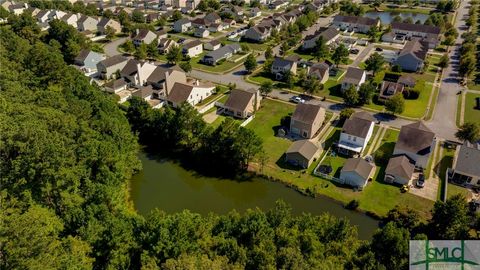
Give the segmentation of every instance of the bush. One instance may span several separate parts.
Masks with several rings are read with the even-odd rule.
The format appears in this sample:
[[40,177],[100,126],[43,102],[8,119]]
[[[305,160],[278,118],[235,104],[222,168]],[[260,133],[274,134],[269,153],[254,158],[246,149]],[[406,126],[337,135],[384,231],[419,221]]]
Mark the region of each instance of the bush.
[[349,203],[348,202],[345,206],[346,209],[353,210],[357,209],[359,205],[359,201],[355,199],[351,200]]
[[411,88],[409,89],[405,89],[405,91],[403,93],[404,98],[408,100],[413,100],[418,99],[420,94],[420,90],[418,89]]
[[375,163],[379,165],[385,165],[387,164],[390,157],[391,156],[387,153],[381,148],[379,148],[379,149],[375,151],[375,155],[374,157],[375,159]]

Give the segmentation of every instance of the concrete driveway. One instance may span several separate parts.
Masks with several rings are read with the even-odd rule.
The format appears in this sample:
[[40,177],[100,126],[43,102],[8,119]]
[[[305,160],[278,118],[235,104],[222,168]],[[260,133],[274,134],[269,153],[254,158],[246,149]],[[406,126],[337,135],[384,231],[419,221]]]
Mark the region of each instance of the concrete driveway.
[[429,179],[425,180],[425,186],[422,188],[417,187],[416,185],[418,178],[419,173],[415,173],[411,182],[411,187],[409,192],[417,196],[419,196],[430,200],[435,201],[437,200],[437,196],[439,184],[439,179],[435,177],[436,178],[432,177]]
[[108,58],[116,55],[120,54],[122,53],[118,51],[118,47],[125,42],[128,38],[129,37],[123,37],[106,44],[104,47],[104,51]]

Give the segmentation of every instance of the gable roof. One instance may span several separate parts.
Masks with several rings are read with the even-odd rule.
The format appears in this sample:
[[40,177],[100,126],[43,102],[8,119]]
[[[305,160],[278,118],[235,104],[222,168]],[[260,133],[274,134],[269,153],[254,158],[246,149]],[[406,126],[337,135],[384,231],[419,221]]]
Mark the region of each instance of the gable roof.
[[293,142],[287,150],[286,153],[297,153],[299,154],[308,160],[310,160],[314,157],[318,150],[319,149],[315,144],[308,140],[299,140],[294,142]]
[[416,80],[412,75],[408,74],[404,74],[398,78],[397,83],[403,84],[403,85],[407,86],[412,87],[416,84]]
[[156,36],[153,32],[147,29],[139,29],[138,33],[137,34],[133,39],[136,40],[142,40],[146,38],[149,33],[150,33]]
[[186,18],[183,18],[178,20],[174,23],[177,24],[181,25],[185,24],[190,23],[192,22]]
[[215,46],[220,44],[222,43],[218,40],[212,40],[208,42],[205,44],[210,44],[211,46]]
[[86,61],[85,60],[91,52],[91,50],[86,49],[82,49],[77,57],[75,57],[74,61],[82,62]]
[[331,40],[339,34],[339,31],[333,27],[330,27],[326,28],[321,28],[316,31],[311,35],[306,36],[305,39],[305,40],[309,40],[318,38],[321,36],[325,41],[329,41]]
[[237,89],[233,89],[230,94],[226,102],[225,101],[225,106],[240,111],[245,111],[248,106],[250,101],[252,98],[257,92],[257,90],[250,89],[248,90]]
[[370,120],[361,118],[353,117],[348,118],[350,119],[345,120],[345,122],[342,129],[342,132],[351,135],[361,138],[366,138],[372,123]]
[[310,68],[308,72],[308,75],[316,74],[322,78],[323,78],[328,74],[329,70],[329,66],[324,62],[316,64],[315,64],[311,67]]
[[373,166],[363,159],[361,158],[349,158],[344,164],[343,168],[342,168],[341,172],[355,172],[359,175],[364,179],[368,179],[373,168]]
[[367,120],[373,122],[375,121],[375,119],[370,113],[363,111],[358,111],[351,115],[350,119],[362,119]]
[[477,143],[473,144],[468,141],[461,145],[454,165],[454,169],[463,172],[476,176],[480,176],[480,144]]
[[127,83],[123,78],[119,78],[121,79],[113,80],[105,84],[104,86],[112,89],[116,89],[124,86],[128,84]]
[[365,72],[363,69],[352,67],[348,67],[347,71],[342,80],[342,82],[350,83],[355,85],[359,84]]
[[215,60],[220,59],[226,56],[227,54],[232,53],[232,54],[240,50],[241,48],[239,44],[238,43],[234,43],[219,48],[205,55],[205,57],[207,57],[215,59]]
[[421,41],[417,39],[414,39],[407,42],[404,47],[399,53],[399,57],[409,54],[411,54],[420,60],[424,61],[426,58],[428,50],[428,43]]
[[413,174],[415,165],[411,163],[408,157],[404,155],[399,155],[401,156],[392,157],[389,161],[385,171],[385,174],[389,174],[402,177],[407,179],[411,179]]
[[124,67],[120,72],[121,76],[130,76],[138,72],[137,65],[141,62],[135,59],[129,59],[127,63]]
[[176,81],[168,95],[167,100],[172,102],[178,104],[182,103],[186,101],[190,95],[193,89],[193,86],[177,82]]
[[275,58],[272,64],[272,67],[282,67],[291,66],[296,62],[288,59],[284,59],[279,57],[275,57]]
[[338,22],[351,23],[363,25],[370,26],[377,24],[378,20],[377,19],[367,18],[368,17],[350,16],[338,15],[334,17],[333,22]]
[[162,81],[166,79],[166,73],[170,71],[166,68],[159,66],[157,66],[147,79],[147,82],[151,82],[156,83]]
[[431,145],[434,139],[435,135],[422,121],[419,121],[408,125],[402,126],[397,142],[394,149],[400,149],[408,152],[421,154],[428,149]]
[[397,22],[393,22],[392,21],[391,26],[393,30],[397,30],[412,31],[432,34],[439,35],[441,31],[440,27],[421,24],[416,24]]
[[99,62],[100,63],[104,66],[107,67],[113,66],[128,60],[127,58],[121,55],[115,55]]
[[190,42],[186,44],[185,44],[183,48],[185,49],[189,49],[203,44],[202,43],[200,40],[196,39],[196,40]]
[[142,98],[146,98],[152,95],[153,93],[153,89],[151,85],[147,85],[149,86],[142,86],[137,90],[133,92],[132,91],[132,96],[134,96]]
[[292,116],[292,120],[297,121],[304,123],[311,124],[315,121],[321,112],[326,110],[321,106],[319,105],[311,104],[299,103],[296,107],[294,112]]

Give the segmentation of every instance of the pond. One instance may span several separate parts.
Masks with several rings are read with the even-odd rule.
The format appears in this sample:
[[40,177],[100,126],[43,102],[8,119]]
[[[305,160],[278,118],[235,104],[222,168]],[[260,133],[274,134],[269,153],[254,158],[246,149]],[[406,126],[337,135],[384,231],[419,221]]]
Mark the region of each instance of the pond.
[[402,21],[408,18],[412,18],[412,22],[414,23],[418,21],[420,21],[422,24],[428,19],[429,15],[420,13],[415,13],[401,12],[403,13],[395,12],[367,12],[364,17],[372,18],[374,19],[379,18],[382,24],[389,24],[393,21],[394,17],[399,16],[402,18]]
[[201,176],[194,172],[186,170],[174,162],[158,159],[141,151],[139,155],[144,168],[131,179],[131,197],[138,212],[145,215],[155,208],[161,209],[168,213],[173,213],[188,209],[193,212],[204,214],[211,212],[225,214],[234,209],[240,212],[257,207],[264,210],[271,209],[277,200],[283,200],[291,206],[293,214],[298,215],[304,212],[316,215],[327,212],[337,217],[350,219],[350,223],[358,227],[359,239],[370,239],[373,233],[378,226],[378,221],[361,213],[344,209],[342,205],[326,197],[312,198],[304,195],[282,184],[261,179],[255,179],[247,181],[239,181]]

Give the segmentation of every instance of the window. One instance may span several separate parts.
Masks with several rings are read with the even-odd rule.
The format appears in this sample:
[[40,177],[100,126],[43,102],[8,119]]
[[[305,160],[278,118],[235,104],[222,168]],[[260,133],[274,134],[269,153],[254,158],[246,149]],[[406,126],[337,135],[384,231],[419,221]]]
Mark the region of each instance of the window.
[[353,141],[356,142],[356,137],[353,137]]
[[352,138],[349,134],[348,136],[348,140],[352,140]]
[[304,138],[308,137],[308,134],[305,130],[303,133],[303,137],[306,137]]

